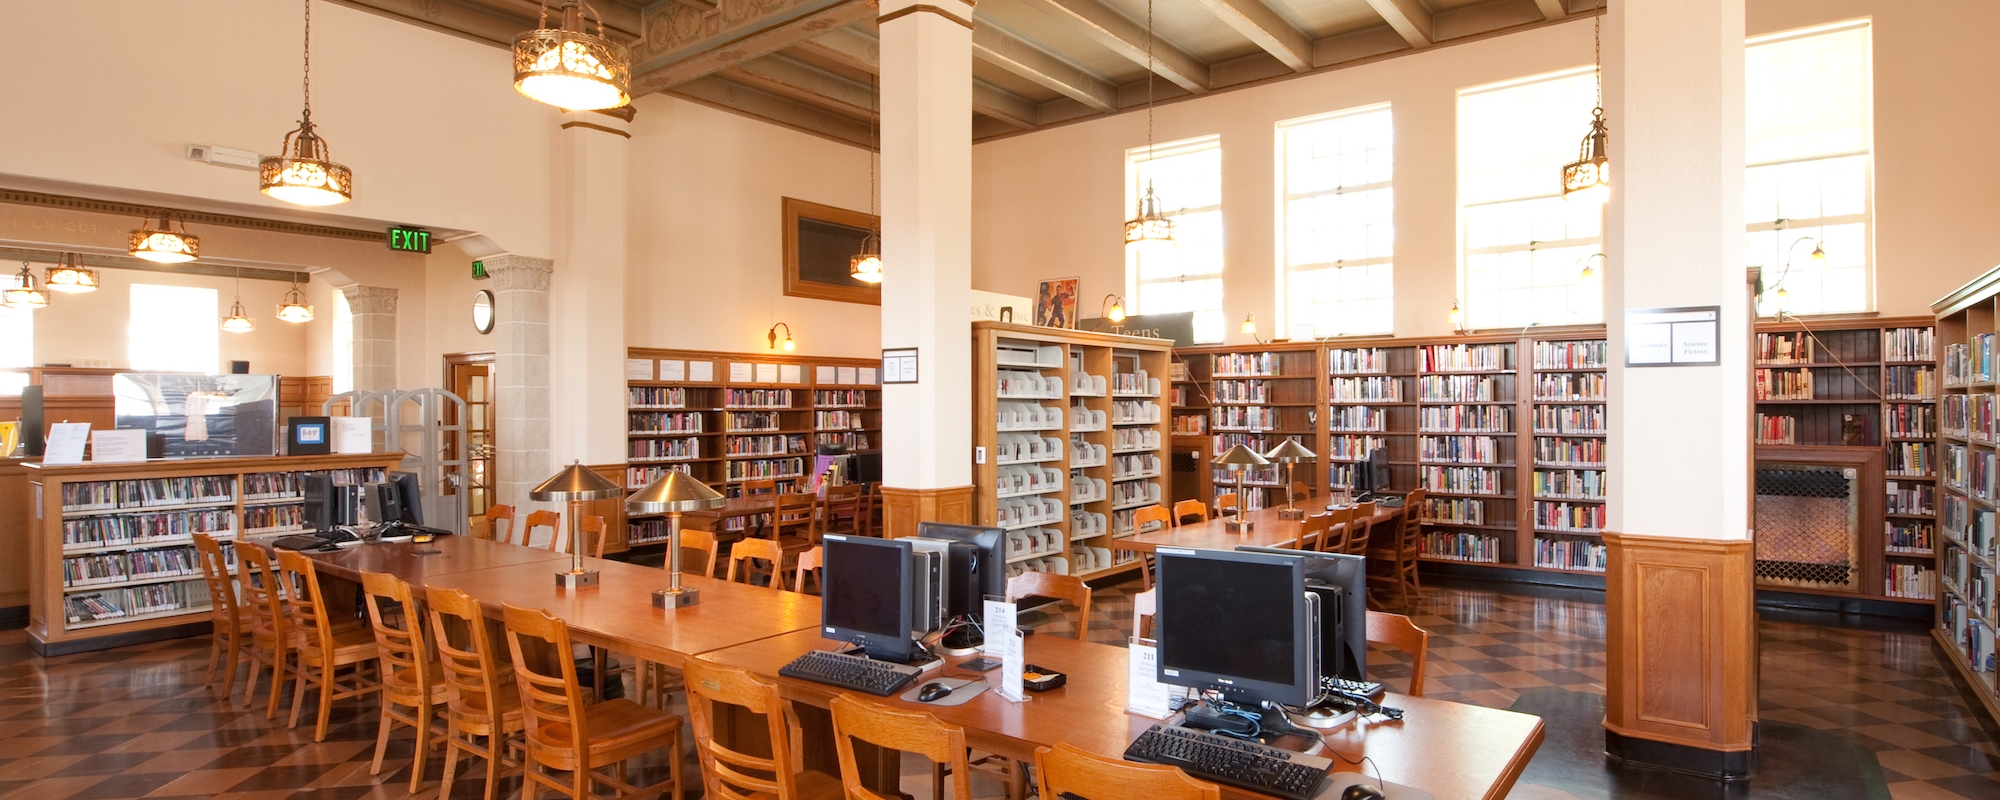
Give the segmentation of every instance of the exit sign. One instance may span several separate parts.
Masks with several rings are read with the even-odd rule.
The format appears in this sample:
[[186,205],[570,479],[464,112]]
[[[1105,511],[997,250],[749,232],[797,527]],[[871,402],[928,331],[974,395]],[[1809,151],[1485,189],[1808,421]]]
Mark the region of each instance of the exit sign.
[[391,250],[421,253],[429,253],[431,249],[431,232],[419,228],[391,227],[388,230],[388,245]]
[[489,277],[488,272],[482,260],[474,260],[471,265],[472,278],[476,280],[483,280]]

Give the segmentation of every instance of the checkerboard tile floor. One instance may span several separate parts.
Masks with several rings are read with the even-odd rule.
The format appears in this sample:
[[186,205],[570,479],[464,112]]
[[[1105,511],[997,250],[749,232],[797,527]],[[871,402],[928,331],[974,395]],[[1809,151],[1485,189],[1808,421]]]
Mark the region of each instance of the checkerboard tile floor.
[[[413,744],[405,728],[393,741],[382,775],[369,775],[377,715],[372,701],[337,703],[328,742],[312,743],[309,723],[294,731],[254,710],[219,701],[204,680],[205,637],[46,659],[35,658],[16,631],[0,634],[0,800],[82,800],[197,797],[241,800],[405,798]],[[1921,633],[1880,632],[1762,620],[1762,718],[1811,727],[1844,738],[1876,754],[1891,798],[2000,798],[2000,748]],[[1548,687],[1602,693],[1604,614],[1598,603],[1433,586],[1411,610],[1418,623],[1433,633],[1425,690],[1429,697],[1507,708],[1526,690]],[[1134,584],[1098,589],[1089,631],[1092,640],[1118,645],[1130,635]],[[1405,657],[1378,651],[1370,660],[1375,676],[1398,688],[1409,676]],[[485,789],[478,770],[463,768],[454,798],[481,798]],[[1074,613],[1048,615],[1041,632],[1070,636],[1077,621]],[[1577,794],[1524,782],[1515,798],[1573,798]],[[634,776],[648,783],[665,775],[663,760],[641,761]],[[435,796],[442,756],[431,756],[424,796]],[[499,788],[501,797],[514,798],[520,781],[508,777]],[[927,781],[909,781],[913,795],[925,797]]]

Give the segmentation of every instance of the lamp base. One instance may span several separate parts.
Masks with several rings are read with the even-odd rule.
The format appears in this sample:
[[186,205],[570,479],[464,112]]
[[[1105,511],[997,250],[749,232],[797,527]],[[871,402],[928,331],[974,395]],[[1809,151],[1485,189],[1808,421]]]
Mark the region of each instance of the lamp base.
[[652,605],[657,608],[673,609],[693,605],[699,603],[699,590],[692,587],[681,587],[677,589],[664,589],[655,591],[652,595]]
[[1282,509],[1278,512],[1280,518],[1287,520],[1302,520],[1308,515],[1304,509],[1290,508]]
[[555,574],[556,583],[559,587],[567,589],[575,589],[599,584],[599,572],[592,570],[583,570],[575,572],[560,572]]
[[1254,529],[1254,523],[1242,520],[1232,520],[1226,523],[1226,531],[1233,533],[1251,533]]

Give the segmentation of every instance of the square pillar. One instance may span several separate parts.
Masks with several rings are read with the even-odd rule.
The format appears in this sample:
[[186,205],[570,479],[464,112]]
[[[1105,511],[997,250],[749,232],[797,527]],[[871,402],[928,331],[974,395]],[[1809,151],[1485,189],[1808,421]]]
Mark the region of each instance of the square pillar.
[[550,456],[550,312],[549,291],[553,261],[509,254],[484,258],[493,283],[495,356],[494,374],[495,502],[520,507],[530,507],[529,490],[554,473]]
[[358,391],[383,391],[397,388],[397,319],[398,289],[355,285],[341,288],[352,316],[353,364],[352,387]]

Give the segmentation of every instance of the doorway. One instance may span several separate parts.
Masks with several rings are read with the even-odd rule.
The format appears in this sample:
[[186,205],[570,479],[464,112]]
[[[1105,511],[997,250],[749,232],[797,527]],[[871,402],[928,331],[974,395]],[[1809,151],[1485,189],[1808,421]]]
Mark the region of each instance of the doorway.
[[456,419],[457,409],[446,406],[446,424],[464,424],[463,434],[446,433],[446,458],[463,458],[466,479],[463,488],[444,487],[446,492],[465,491],[465,507],[468,517],[483,516],[494,503],[496,450],[494,437],[495,397],[493,377],[494,355],[492,351],[448,354],[444,356],[444,386],[464,401],[464,420]]

